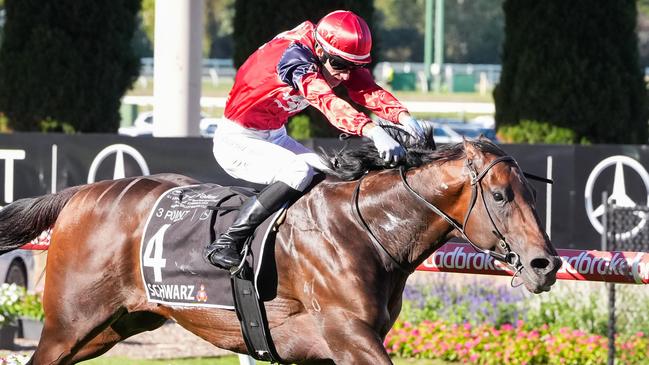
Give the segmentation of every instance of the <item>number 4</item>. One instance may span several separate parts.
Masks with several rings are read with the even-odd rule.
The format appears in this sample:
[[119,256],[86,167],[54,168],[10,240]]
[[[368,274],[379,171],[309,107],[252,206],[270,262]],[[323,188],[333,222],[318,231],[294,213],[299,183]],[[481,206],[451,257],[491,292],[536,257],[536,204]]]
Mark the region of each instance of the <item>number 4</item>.
[[162,282],[162,270],[166,265],[166,259],[162,259],[164,236],[165,232],[170,226],[170,224],[164,224],[158,231],[147,243],[145,249],[143,261],[143,265],[146,267],[152,267],[154,271],[154,282]]

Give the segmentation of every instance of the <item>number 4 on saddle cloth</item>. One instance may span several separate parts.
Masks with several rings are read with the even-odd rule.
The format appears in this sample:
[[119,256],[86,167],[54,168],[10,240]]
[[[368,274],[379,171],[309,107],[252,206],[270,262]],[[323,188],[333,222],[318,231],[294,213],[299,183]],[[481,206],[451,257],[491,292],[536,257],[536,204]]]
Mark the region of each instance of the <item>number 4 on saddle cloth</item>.
[[[140,266],[148,300],[152,302],[186,306],[215,307],[226,309],[234,309],[230,272],[216,268],[204,259],[203,250],[206,245],[227,229],[237,216],[239,206],[250,196],[257,192],[253,189],[237,187],[225,187],[215,184],[203,184],[179,187],[168,190],[159,197],[146,223],[140,249]],[[276,222],[284,211],[283,209],[270,217],[256,229],[250,248],[251,252],[246,258],[253,272],[248,271],[249,276],[254,276],[254,285],[260,300],[270,300],[276,296],[277,284],[277,276],[274,257],[274,241]]]

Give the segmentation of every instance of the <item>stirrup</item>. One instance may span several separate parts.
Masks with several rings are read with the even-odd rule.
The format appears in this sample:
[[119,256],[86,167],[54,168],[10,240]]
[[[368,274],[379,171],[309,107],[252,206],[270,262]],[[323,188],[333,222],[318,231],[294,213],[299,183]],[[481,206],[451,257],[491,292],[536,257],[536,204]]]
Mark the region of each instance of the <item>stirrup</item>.
[[247,263],[246,258],[248,255],[250,247],[250,244],[251,243],[247,242],[244,244],[244,248],[241,254],[242,254],[242,258],[241,262],[238,266],[230,268],[230,274],[231,276],[235,276],[239,274],[246,264]]
[[224,246],[226,247],[215,248],[210,252],[208,254],[206,258],[213,265],[220,268],[228,270],[234,266],[238,266],[240,262],[243,258],[240,251],[237,250],[231,246]]

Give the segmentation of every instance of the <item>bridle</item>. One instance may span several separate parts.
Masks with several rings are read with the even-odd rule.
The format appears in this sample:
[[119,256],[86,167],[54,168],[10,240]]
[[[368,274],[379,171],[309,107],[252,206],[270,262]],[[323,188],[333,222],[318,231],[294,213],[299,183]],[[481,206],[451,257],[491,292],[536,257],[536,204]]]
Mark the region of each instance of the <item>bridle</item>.
[[[474,249],[508,265],[515,271],[514,277],[519,274],[523,267],[519,255],[512,250],[510,244],[498,228],[489,209],[484,196],[484,189],[481,183],[486,174],[496,165],[501,162],[508,161],[516,162],[511,156],[502,156],[491,161],[479,174],[471,160],[466,160],[465,164],[469,171],[470,176],[471,194],[470,202],[462,224],[456,221],[451,217],[433,204],[429,202],[412,188],[406,180],[405,169],[402,165],[399,169],[402,182],[406,188],[417,200],[421,202],[434,212],[443,218],[457,230],[460,232],[463,237]],[[481,196],[485,210],[493,228],[492,232],[498,239],[497,245],[504,253],[500,253],[493,250],[483,249],[476,245],[467,235],[466,229],[469,218],[477,201],[478,193]]]
[[[433,204],[428,201],[411,187],[406,178],[406,169],[402,164],[399,168],[401,180],[407,191],[426,206],[453,226],[474,249],[508,265],[514,272],[512,279],[512,287],[516,277],[520,274],[523,268],[519,255],[512,250],[510,244],[498,228],[484,198],[484,189],[481,182],[488,172],[498,163],[508,161],[516,163],[512,156],[500,156],[489,163],[482,171],[478,173],[472,161],[467,159],[465,164],[470,173],[471,197],[469,206],[461,224]],[[492,232],[498,239],[497,245],[505,253],[500,253],[493,250],[483,249],[476,245],[467,235],[466,229],[469,218],[477,201],[478,193],[481,197],[486,211],[493,228]],[[403,272],[409,274],[413,271],[407,269],[390,254],[373,233],[360,214],[358,199],[362,177],[360,178],[354,192],[352,198],[353,211],[356,218],[368,233],[372,242],[377,249],[390,259],[393,265]],[[525,176],[548,183],[553,181],[524,172]]]

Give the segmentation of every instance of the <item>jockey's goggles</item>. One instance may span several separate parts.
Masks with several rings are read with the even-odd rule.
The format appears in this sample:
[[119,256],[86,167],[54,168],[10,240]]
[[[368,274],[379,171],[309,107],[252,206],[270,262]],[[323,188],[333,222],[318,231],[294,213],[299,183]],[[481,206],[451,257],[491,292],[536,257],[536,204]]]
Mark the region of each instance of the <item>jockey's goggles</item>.
[[353,63],[348,61],[340,57],[333,55],[329,54],[325,52],[324,57],[325,61],[328,60],[331,66],[334,70],[342,71],[347,70],[351,70],[365,67],[367,64]]

